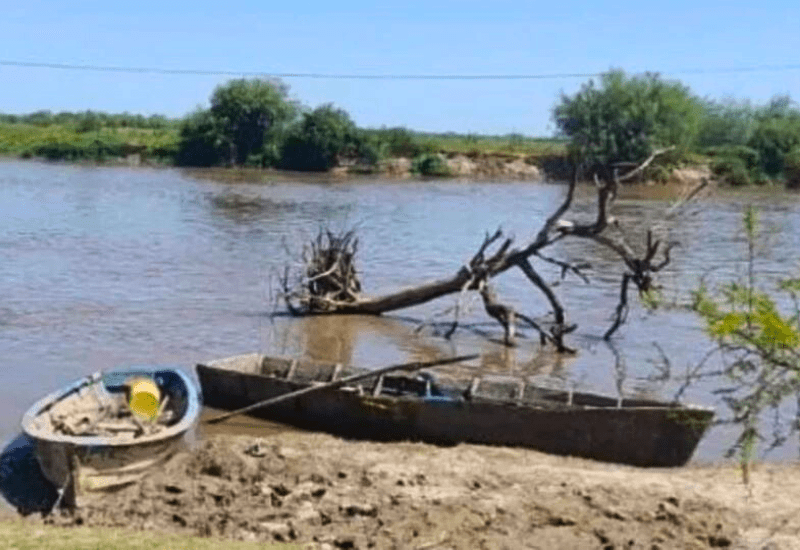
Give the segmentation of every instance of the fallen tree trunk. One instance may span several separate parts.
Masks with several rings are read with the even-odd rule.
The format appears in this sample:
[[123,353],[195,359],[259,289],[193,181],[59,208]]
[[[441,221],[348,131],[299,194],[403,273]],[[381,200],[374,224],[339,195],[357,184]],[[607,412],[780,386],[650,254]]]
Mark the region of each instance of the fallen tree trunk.
[[443,279],[430,282],[382,296],[374,297],[359,296],[356,300],[347,302],[329,302],[336,307],[331,313],[352,313],[377,315],[422,304],[447,295],[459,292],[470,283],[473,277],[467,268],[462,267],[455,276],[448,279]]
[[[516,320],[521,319],[540,332],[541,340],[553,343],[560,352],[573,351],[563,343],[563,336],[576,328],[568,323],[566,313],[552,287],[539,274],[531,260],[536,259],[558,266],[564,278],[570,272],[588,281],[582,270],[590,266],[585,262],[575,264],[543,256],[540,252],[560,240],[571,237],[588,239],[617,253],[626,268],[622,276],[620,302],[615,311],[615,318],[604,336],[608,340],[624,321],[627,313],[627,288],[632,281],[641,294],[653,288],[653,276],[670,262],[669,252],[674,243],[664,245],[648,229],[643,253],[637,254],[623,237],[606,234],[606,230],[618,222],[609,214],[621,180],[615,171],[602,182],[594,175],[597,191],[597,215],[591,223],[578,224],[563,219],[572,203],[581,168],[575,165],[563,202],[546,220],[533,240],[522,247],[512,247],[514,239],[504,238],[501,230],[486,236],[474,256],[452,276],[377,297],[367,297],[360,292],[361,286],[354,265],[356,241],[351,231],[339,237],[328,232],[320,234],[305,253],[306,273],[294,284],[290,283],[288,269],[282,280],[283,296],[290,311],[298,315],[333,313],[378,315],[419,305],[452,294],[480,290],[487,313],[503,325],[506,343],[513,346]],[[498,302],[496,297],[487,287],[493,278],[514,267],[518,268],[548,302],[554,320],[546,330],[539,323]],[[629,173],[638,173],[658,155],[671,149],[663,149],[654,153]],[[664,259],[656,263],[654,259],[660,250]]]

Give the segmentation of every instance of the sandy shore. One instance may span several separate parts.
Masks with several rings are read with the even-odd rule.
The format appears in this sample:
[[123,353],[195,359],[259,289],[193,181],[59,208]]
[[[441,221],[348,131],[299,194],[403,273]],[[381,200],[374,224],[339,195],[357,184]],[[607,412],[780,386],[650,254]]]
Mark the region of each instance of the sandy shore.
[[310,548],[390,548],[405,549],[632,548],[643,549],[694,548],[781,549],[800,548],[800,474],[795,464],[756,466],[749,486],[743,485],[740,470],[731,466],[693,466],[676,469],[642,469],[546,455],[529,450],[471,445],[443,447],[414,443],[379,443],[346,441],[322,434],[287,431],[261,438],[250,435],[211,434],[140,484],[95,501],[74,515],[52,516],[37,521],[69,526],[120,527],[251,541],[284,541]]

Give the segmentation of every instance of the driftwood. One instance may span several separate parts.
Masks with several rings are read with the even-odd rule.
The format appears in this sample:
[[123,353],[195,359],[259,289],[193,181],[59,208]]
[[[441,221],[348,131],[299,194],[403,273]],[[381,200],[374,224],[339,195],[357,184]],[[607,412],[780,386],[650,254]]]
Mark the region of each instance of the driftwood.
[[[611,325],[603,336],[608,340],[625,321],[628,309],[628,289],[632,282],[640,294],[654,289],[653,276],[670,263],[670,251],[676,243],[665,243],[654,237],[652,229],[646,233],[643,253],[638,253],[627,243],[610,211],[621,181],[638,174],[658,156],[673,148],[656,151],[647,159],[622,176],[618,176],[618,168],[608,171],[603,178],[593,175],[597,191],[596,219],[588,223],[576,223],[563,219],[572,205],[581,170],[578,165],[574,165],[566,195],[559,207],[549,216],[531,242],[516,247],[512,238],[504,236],[500,229],[491,235],[487,233],[474,256],[452,276],[379,297],[367,297],[360,293],[361,286],[354,264],[357,241],[351,231],[339,237],[323,230],[304,255],[307,273],[296,282],[291,283],[288,267],[281,281],[284,299],[290,312],[297,315],[328,313],[376,315],[422,304],[447,295],[472,291],[480,292],[487,314],[499,322],[504,330],[506,344],[513,345],[516,325],[522,322],[538,331],[542,343],[552,343],[559,352],[574,352],[564,341],[564,336],[574,330],[577,326],[568,322],[566,313],[552,285],[545,281],[535,267],[534,261],[542,261],[559,267],[563,278],[572,273],[588,283],[584,270],[591,266],[585,262],[572,263],[545,256],[543,250],[564,238],[588,239],[617,253],[625,268],[621,281],[619,302],[614,312]],[[489,285],[491,279],[512,268],[518,268],[545,299],[550,307],[553,321],[546,323],[538,322],[499,302]],[[705,185],[705,181],[688,195],[688,201]],[[457,324],[456,320],[448,334],[452,334]],[[668,214],[674,214],[678,204]]]

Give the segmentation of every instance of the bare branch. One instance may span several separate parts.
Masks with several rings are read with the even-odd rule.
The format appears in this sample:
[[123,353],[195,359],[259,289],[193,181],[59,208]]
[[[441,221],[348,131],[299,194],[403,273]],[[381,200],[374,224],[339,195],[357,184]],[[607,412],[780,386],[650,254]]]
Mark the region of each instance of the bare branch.
[[544,246],[547,241],[549,233],[555,225],[571,206],[580,170],[580,166],[577,163],[573,165],[573,169],[567,192],[563,202],[549,218],[547,219],[534,240],[526,250],[528,256]]
[[709,180],[706,178],[701,178],[700,183],[695,186],[690,192],[676,202],[667,212],[665,216],[665,220],[670,220],[681,211],[683,207],[691,201],[704,189],[709,185]]
[[622,279],[620,291],[620,299],[615,312],[614,320],[610,328],[606,332],[603,337],[604,340],[608,341],[620,325],[624,323],[627,317],[628,310],[627,293],[627,289],[631,278],[631,274],[625,273]]
[[538,252],[534,254],[539,258],[545,261],[561,268],[561,277],[563,280],[568,272],[572,272],[583,280],[587,284],[591,283],[589,279],[581,270],[591,268],[591,264],[587,262],[583,262],[575,264],[542,255],[542,254]]
[[624,182],[632,179],[642,172],[659,156],[675,149],[675,146],[671,146],[666,148],[656,150],[643,162],[640,165],[623,176],[614,178],[619,182]]

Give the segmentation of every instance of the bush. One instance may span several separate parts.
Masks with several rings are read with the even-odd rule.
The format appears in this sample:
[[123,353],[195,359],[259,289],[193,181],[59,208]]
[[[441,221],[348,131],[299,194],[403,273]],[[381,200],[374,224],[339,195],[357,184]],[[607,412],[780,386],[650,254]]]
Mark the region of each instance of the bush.
[[383,128],[376,130],[368,130],[367,132],[384,151],[387,156],[396,157],[404,157],[413,158],[422,152],[419,146],[418,140],[414,134],[408,129],[401,127],[396,127],[392,128]]
[[750,140],[757,123],[756,119],[757,109],[753,107],[747,102],[737,102],[730,99],[719,103],[710,101],[705,102],[703,115],[697,139],[698,146],[702,148],[736,145],[744,145]]
[[32,152],[33,156],[42,157],[48,160],[68,160],[73,161],[82,158],[83,149],[73,144],[67,143],[57,142],[39,145],[33,148]]
[[385,155],[385,150],[380,143],[366,135],[363,131],[359,131],[359,137],[357,141],[357,154],[359,163],[364,166],[375,167]]
[[279,140],[283,129],[296,115],[296,105],[288,99],[288,86],[279,81],[255,78],[232,80],[216,88],[212,94],[210,111],[218,137],[230,165],[243,165],[253,155],[263,154],[265,148]]
[[176,157],[177,164],[185,166],[198,166],[207,167],[219,164],[223,158],[220,133],[215,120],[210,111],[199,109],[193,113],[187,116],[182,123],[179,135],[179,142]]
[[760,121],[748,145],[759,152],[761,170],[766,174],[773,177],[780,175],[784,169],[784,158],[791,150],[800,145],[800,112],[795,111],[782,116],[771,116]]
[[707,148],[705,152],[709,156],[713,158],[719,158],[734,157],[740,159],[749,171],[758,170],[760,165],[760,157],[758,151],[744,145],[726,145],[728,146],[713,147]]
[[419,175],[430,176],[445,177],[451,175],[450,170],[444,158],[438,154],[425,153],[417,156],[412,160],[411,172]]
[[800,189],[800,145],[791,150],[784,159],[784,172],[785,174],[787,187],[795,189]]
[[280,163],[283,168],[306,171],[325,171],[337,166],[344,158],[357,159],[362,145],[361,135],[345,110],[335,108],[331,103],[320,107],[309,113],[305,113],[299,126],[292,130],[283,146]]
[[[702,284],[695,292],[692,307],[704,323],[707,334],[716,341],[721,360],[707,363],[714,364],[713,371],[702,371],[702,363],[693,371],[698,378],[717,378],[722,386],[718,391],[732,414],[728,421],[742,430],[731,452],[739,451],[743,466],[747,466],[755,455],[756,447],[762,440],[776,446],[794,433],[796,438],[797,423],[794,414],[788,423],[781,413],[789,403],[796,403],[800,395],[800,355],[796,352],[800,347],[800,335],[796,307],[800,298],[800,278],[782,278],[774,290],[767,291],[765,281],[755,271],[758,240],[758,215],[752,207],[747,207],[743,217],[743,224],[747,241],[747,279],[729,281],[715,293]],[[770,420],[762,417],[768,411]]]
[[56,142],[41,144],[34,147],[31,151],[32,155],[54,161],[58,160],[75,161],[85,160],[102,161],[110,158],[125,157],[124,145],[118,142],[114,142],[95,140],[90,141],[76,142],[72,143]]
[[785,164],[787,155],[796,147],[800,147],[800,111],[795,103],[787,96],[776,96],[767,105],[755,107],[746,102],[739,103],[731,101],[720,103],[708,102],[704,105],[706,110],[697,144],[704,148],[707,154],[718,159],[725,157],[736,157],[743,161],[750,174],[750,178],[757,183],[766,183],[785,174]]
[[676,81],[663,81],[658,75],[650,73],[629,77],[622,71],[613,71],[602,75],[598,86],[591,80],[572,96],[562,95],[560,103],[554,108],[553,115],[560,133],[570,139],[569,151],[574,158],[586,163],[591,170],[609,173],[614,164],[642,161],[659,148],[675,145],[678,158],[692,145],[698,132],[703,111],[699,100],[693,96],[688,88]]
[[[261,79],[236,79],[217,87],[212,94],[210,110],[199,110],[185,118],[181,126],[177,159],[178,165],[209,166],[225,163],[232,165],[260,164],[269,165],[275,162],[284,128],[296,116],[296,104],[288,99],[288,87],[279,82]],[[160,124],[161,120],[155,119],[151,123]]]
[[724,183],[734,186],[743,186],[752,184],[750,172],[747,168],[745,163],[741,158],[733,156],[726,156],[715,159],[711,166],[712,172]]
[[87,111],[78,116],[76,128],[76,132],[81,133],[86,133],[100,130],[103,126],[103,120],[98,114],[91,111]]
[[644,177],[645,181],[650,181],[658,183],[668,183],[671,174],[671,170],[664,166],[656,164],[648,167],[644,172]]

